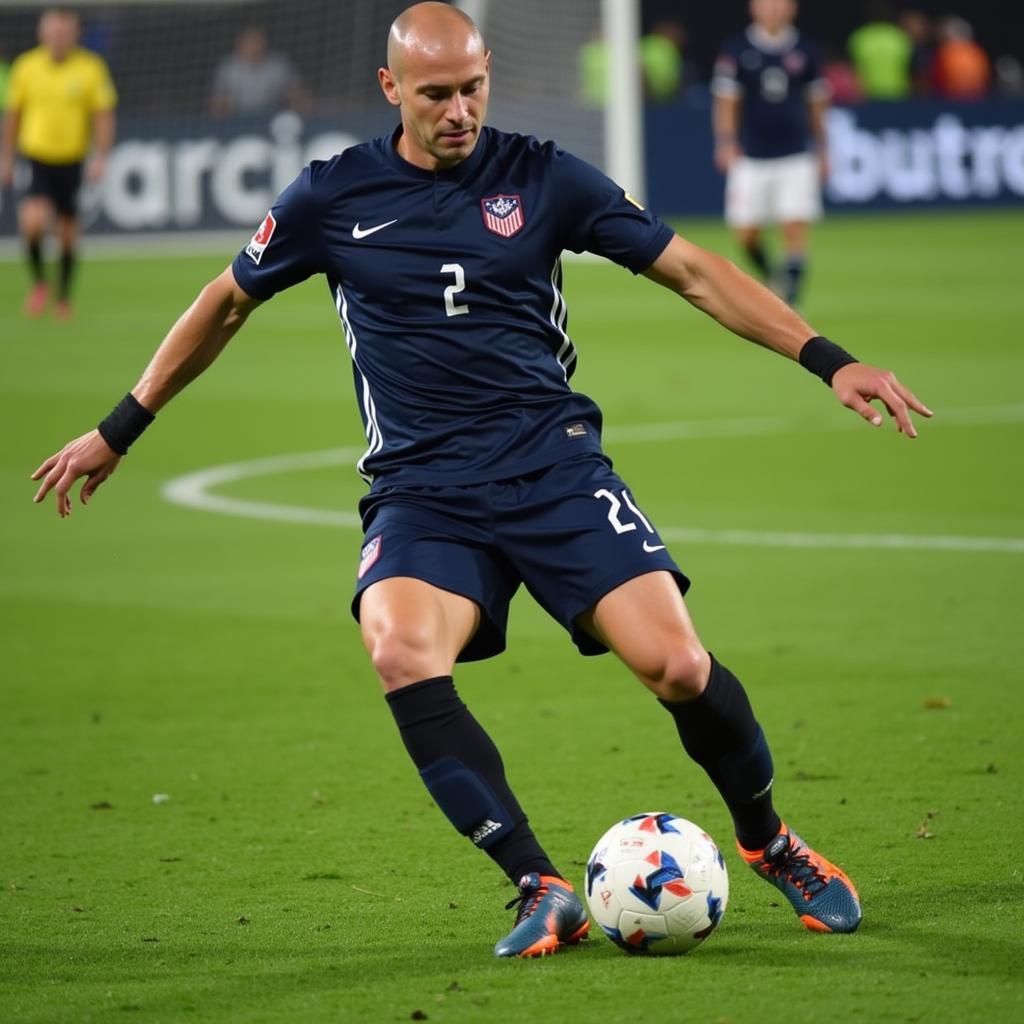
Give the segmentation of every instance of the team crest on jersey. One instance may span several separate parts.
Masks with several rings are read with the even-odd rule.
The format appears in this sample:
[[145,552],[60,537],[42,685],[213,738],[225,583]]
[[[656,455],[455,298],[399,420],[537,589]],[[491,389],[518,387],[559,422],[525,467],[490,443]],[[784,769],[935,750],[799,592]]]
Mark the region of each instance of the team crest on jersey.
[[521,230],[524,225],[524,218],[522,202],[519,195],[495,195],[481,200],[482,215],[486,228],[493,233],[507,238],[511,237]]
[[270,242],[277,225],[272,213],[268,212],[263,222],[245,249],[246,254],[258,265],[261,261],[263,253]]
[[357,579],[361,580],[365,575],[379,559],[381,551],[382,535],[378,535],[373,538],[362,548],[360,561],[357,574]]
[[798,50],[790,50],[783,58],[783,66],[790,75],[796,76],[802,73],[806,65],[806,59],[803,53]]

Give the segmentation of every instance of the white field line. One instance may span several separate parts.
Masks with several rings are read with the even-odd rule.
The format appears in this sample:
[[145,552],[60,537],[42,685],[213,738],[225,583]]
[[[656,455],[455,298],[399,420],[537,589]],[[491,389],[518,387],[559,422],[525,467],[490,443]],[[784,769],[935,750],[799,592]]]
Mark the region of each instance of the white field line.
[[[358,529],[361,523],[356,512],[273,504],[211,494],[213,488],[249,478],[341,466],[353,467],[363,448],[349,447],[306,453],[291,453],[211,467],[171,479],[161,489],[162,496],[171,503],[228,516],[310,525]],[[688,544],[769,547],[799,549],[907,550],[915,551],[1024,553],[1024,538],[903,534],[853,534],[668,527],[659,530],[664,539]],[[604,437],[609,443],[620,444],[714,437],[735,437],[859,426],[854,418],[826,423],[796,417],[748,418],[639,424],[608,428]],[[1024,403],[985,407],[963,407],[944,411],[937,423],[964,426],[1024,422]]]

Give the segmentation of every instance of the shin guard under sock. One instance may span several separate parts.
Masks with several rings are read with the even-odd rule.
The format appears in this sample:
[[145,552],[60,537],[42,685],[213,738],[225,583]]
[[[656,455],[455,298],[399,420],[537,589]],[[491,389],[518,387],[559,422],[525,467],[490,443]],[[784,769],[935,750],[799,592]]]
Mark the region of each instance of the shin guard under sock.
[[38,284],[44,281],[44,272],[42,258],[42,240],[38,238],[34,239],[30,239],[26,244],[26,250],[27,258],[32,279],[34,284]]
[[546,875],[559,874],[537,841],[523,811],[507,783],[502,760],[495,745],[458,696],[451,675],[424,680],[385,695],[405,745],[434,801],[458,831],[487,852],[514,882],[531,871]]
[[69,297],[76,259],[75,249],[67,248],[62,250],[60,257],[58,281],[58,299],[65,302]]
[[771,277],[771,267],[765,250],[761,242],[757,241],[744,246],[744,250],[748,258],[752,264],[757,270],[762,280],[768,282]]
[[733,674],[712,657],[709,681],[701,695],[691,701],[675,702],[660,701],[673,716],[683,745],[687,752],[706,772],[722,796],[734,820],[737,837],[746,850],[760,849],[780,831],[781,824],[772,804],[771,793],[773,766],[766,740],[753,714],[746,692]]
[[786,260],[784,267],[785,293],[784,298],[788,304],[795,305],[799,298],[806,265],[805,258],[801,255],[789,255]]

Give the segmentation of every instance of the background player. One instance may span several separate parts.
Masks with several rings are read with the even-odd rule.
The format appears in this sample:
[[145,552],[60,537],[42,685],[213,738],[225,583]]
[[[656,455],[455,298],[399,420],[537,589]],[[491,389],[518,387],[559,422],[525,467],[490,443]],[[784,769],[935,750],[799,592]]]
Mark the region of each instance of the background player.
[[880,397],[905,435],[917,436],[908,410],[929,411],[890,374],[858,363],[729,262],[682,240],[593,168],[548,144],[482,127],[488,100],[490,56],[471,21],[447,4],[425,3],[409,8],[393,25],[380,82],[388,101],[401,109],[397,131],[308,168],[287,188],[252,240],[175,324],[132,393],[100,424],[39,466],[37,501],[53,488],[61,517],[70,513],[69,488],[83,475],[86,502],[162,406],[213,361],[259,302],[315,273],[325,273],[347,337],[370,448],[358,465],[374,484],[361,503],[365,532],[354,611],[403,741],[433,799],[458,830],[489,855],[520,888],[515,927],[496,947],[497,956],[534,956],[580,937],[588,929],[583,905],[542,848],[509,785],[498,749],[460,700],[451,677],[455,663],[501,652],[509,603],[520,583],[567,629],[583,654],[613,651],[664,704],[689,755],[705,769],[732,813],[743,857],[761,877],[780,888],[807,928],[850,932],[860,923],[860,903],[850,880],[782,823],[772,804],[772,760],[742,684],[701,645],[683,600],[688,582],[600,448],[601,415],[594,402],[568,387],[576,352],[566,332],[558,259],[564,248],[594,250],[668,287],[733,330],[799,362],[830,383],[838,399],[877,426],[882,417],[868,402]]
[[45,10],[39,22],[39,46],[19,56],[12,65],[6,100],[0,148],[0,187],[13,186],[15,153],[28,160],[32,176],[19,209],[19,223],[33,284],[24,308],[30,316],[40,316],[46,308],[48,290],[42,255],[43,238],[54,219],[60,248],[55,314],[64,320],[71,315],[70,290],[75,265],[78,230],[78,199],[84,161],[93,149],[87,172],[89,181],[98,181],[104,173],[107,157],[114,142],[116,94],[104,59],[78,46],[79,23],[77,14],[67,8]]
[[766,282],[777,276],[762,241],[762,227],[780,223],[785,255],[778,281],[780,292],[791,306],[798,301],[806,264],[808,225],[821,217],[820,184],[828,172],[824,118],[829,90],[822,76],[816,48],[792,25],[797,11],[797,0],[750,0],[751,25],[742,33],[727,42],[716,62],[712,84],[716,167],[726,174],[726,221],[734,229],[746,254]]

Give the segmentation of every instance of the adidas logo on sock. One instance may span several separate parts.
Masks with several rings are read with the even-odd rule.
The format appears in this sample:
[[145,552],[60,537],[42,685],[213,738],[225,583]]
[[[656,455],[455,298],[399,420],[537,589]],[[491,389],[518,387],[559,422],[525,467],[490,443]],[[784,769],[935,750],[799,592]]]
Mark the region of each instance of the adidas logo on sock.
[[502,828],[502,824],[489,819],[487,819],[471,833],[470,837],[473,843],[478,845],[486,838]]

